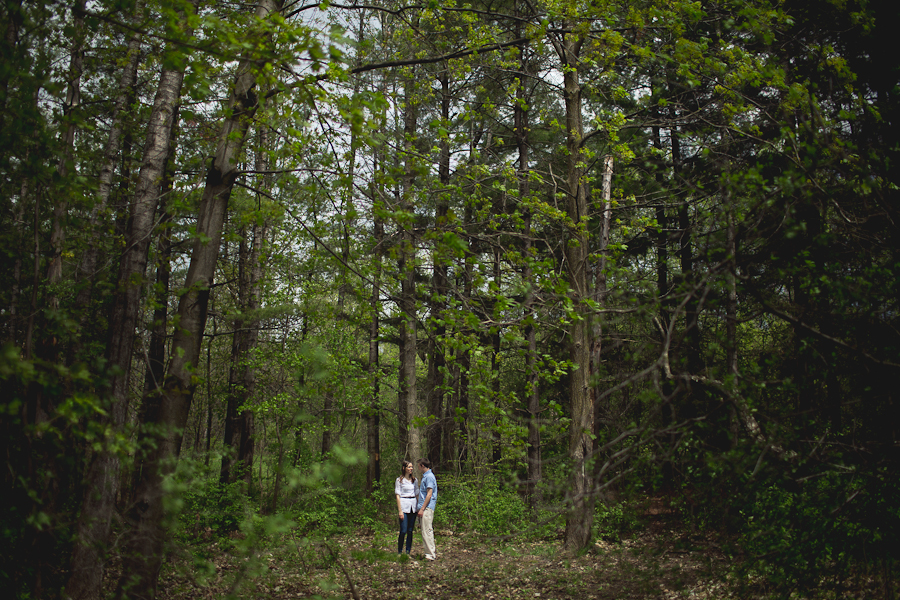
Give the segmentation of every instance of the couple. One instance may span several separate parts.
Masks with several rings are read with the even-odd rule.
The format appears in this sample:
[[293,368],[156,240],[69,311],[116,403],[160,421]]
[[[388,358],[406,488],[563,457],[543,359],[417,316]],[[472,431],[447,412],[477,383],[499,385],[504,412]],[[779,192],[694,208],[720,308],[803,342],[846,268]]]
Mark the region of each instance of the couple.
[[413,475],[413,464],[408,461],[402,461],[401,476],[395,481],[395,493],[399,515],[398,553],[402,553],[404,538],[406,538],[406,554],[411,552],[414,525],[417,516],[422,518],[422,536],[426,551],[425,558],[432,561],[436,559],[433,525],[434,510],[436,505],[437,493],[437,485],[435,477],[431,469],[431,462],[426,459],[420,459],[417,464],[421,475],[421,481],[417,494],[416,489],[418,481]]

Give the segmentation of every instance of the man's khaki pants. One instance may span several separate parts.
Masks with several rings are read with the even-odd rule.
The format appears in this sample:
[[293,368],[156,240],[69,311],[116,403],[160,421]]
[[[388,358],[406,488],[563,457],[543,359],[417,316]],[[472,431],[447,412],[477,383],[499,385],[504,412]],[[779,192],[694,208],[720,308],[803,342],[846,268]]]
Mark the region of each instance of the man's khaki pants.
[[422,529],[422,537],[425,548],[426,556],[436,557],[436,553],[433,526],[434,510],[426,508],[423,513],[421,531]]

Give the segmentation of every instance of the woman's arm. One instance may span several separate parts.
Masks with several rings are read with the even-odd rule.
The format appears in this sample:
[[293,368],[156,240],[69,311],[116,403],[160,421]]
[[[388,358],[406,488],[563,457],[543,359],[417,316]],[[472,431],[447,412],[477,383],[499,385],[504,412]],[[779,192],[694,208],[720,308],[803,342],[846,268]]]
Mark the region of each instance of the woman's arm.
[[395,494],[395,495],[399,517],[401,520],[404,519],[404,514],[402,509],[400,496],[399,494]]
[[395,495],[399,517],[401,520],[405,517],[402,509],[401,500],[401,495],[402,487],[399,478],[395,483]]

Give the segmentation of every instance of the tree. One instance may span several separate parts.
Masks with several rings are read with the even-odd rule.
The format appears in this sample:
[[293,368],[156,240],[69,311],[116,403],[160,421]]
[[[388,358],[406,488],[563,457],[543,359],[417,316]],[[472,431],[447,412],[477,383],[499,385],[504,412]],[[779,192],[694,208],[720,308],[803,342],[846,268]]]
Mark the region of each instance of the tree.
[[[224,119],[217,144],[216,154],[209,167],[197,222],[197,232],[185,285],[186,290],[179,302],[169,368],[160,393],[158,424],[162,433],[155,449],[150,452],[136,494],[136,501],[132,517],[134,523],[124,558],[125,564],[117,595],[154,597],[162,557],[163,479],[172,470],[172,462],[180,452],[183,432],[195,387],[192,371],[198,363],[201,342],[206,320],[206,311],[229,197],[238,173],[237,163],[253,117],[259,107],[260,99],[256,89],[255,56],[244,56],[237,70],[228,106],[228,116]],[[272,33],[261,25],[267,17],[280,11],[282,6],[275,1],[263,0],[257,6],[255,16],[263,30],[258,34],[264,61],[272,56]]]

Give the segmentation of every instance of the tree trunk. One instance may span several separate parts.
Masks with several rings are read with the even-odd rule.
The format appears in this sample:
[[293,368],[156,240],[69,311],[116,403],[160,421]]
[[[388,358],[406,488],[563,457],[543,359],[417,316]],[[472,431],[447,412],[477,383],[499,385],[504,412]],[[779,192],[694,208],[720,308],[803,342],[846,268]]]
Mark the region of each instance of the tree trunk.
[[[656,255],[657,293],[659,305],[660,333],[660,349],[668,348],[671,342],[671,333],[672,328],[668,306],[669,301],[669,224],[665,201],[661,198],[655,212],[658,229],[656,235]],[[662,464],[662,487],[665,492],[671,492],[675,486],[675,466],[669,452]],[[661,383],[663,400],[668,403],[672,423],[677,421],[675,406],[671,401],[673,394],[673,381],[666,377]],[[662,153],[663,149],[659,125],[652,128],[653,146]],[[661,189],[665,189],[666,181],[663,170],[659,169],[656,174],[656,180]],[[668,436],[669,448],[674,449],[678,442],[678,433],[674,430]],[[659,121],[661,117],[658,110],[653,114]]]
[[[499,365],[501,348],[501,326],[502,316],[499,311],[495,309],[492,316],[496,324],[491,329],[491,394],[495,407],[495,413],[491,429],[492,441],[492,449],[491,462],[494,472],[498,472],[503,458],[501,429],[503,419],[501,409],[502,399],[500,369]],[[498,295],[502,289],[501,264],[501,249],[495,245],[493,256],[493,269],[494,285]],[[495,307],[499,304],[495,302]]]
[[[129,99],[133,94],[140,60],[141,33],[135,31],[130,38],[127,49],[128,61],[122,72],[113,109],[112,121],[104,153],[104,161],[100,171],[97,191],[89,219],[88,230],[91,236],[79,262],[76,275],[82,280],[76,299],[75,305],[82,308],[80,323],[81,334],[78,347],[82,347],[84,342],[84,330],[88,327],[92,311],[86,308],[90,305],[98,260],[100,253],[97,226],[100,214],[105,210],[110,198],[113,174],[119,156],[123,134],[124,124],[123,116]],[[142,16],[144,7],[137,5],[136,14]],[[73,352],[73,357],[81,354],[77,348]]]
[[[613,173],[613,156],[609,155],[603,159],[602,202],[599,248],[600,258],[595,275],[594,301],[601,312],[605,306],[608,292],[607,276],[608,256],[611,222],[611,184]],[[601,416],[601,405],[598,400],[599,394],[598,380],[601,376],[601,366],[603,337],[603,313],[596,313],[591,316],[592,331],[591,336],[591,394],[593,406],[593,433],[594,477],[598,480],[602,467],[598,454],[602,445]]]
[[[416,377],[417,335],[416,286],[415,282],[416,262],[416,243],[414,231],[414,218],[406,218],[398,225],[401,229],[398,268],[401,285],[399,304],[401,319],[399,330],[400,343],[399,398],[401,454],[405,459],[415,461],[422,449],[420,427],[415,423],[418,416]],[[404,145],[405,165],[402,180],[401,201],[402,211],[407,215],[412,215],[415,208],[413,200],[413,184],[415,177],[414,139],[417,131],[418,117],[418,108],[414,93],[415,81],[410,76],[405,83],[404,132],[405,138]]]
[[[245,57],[239,64],[226,118],[218,139],[216,154],[208,170],[197,222],[197,237],[194,243],[185,284],[186,291],[180,298],[177,314],[177,326],[173,337],[170,364],[161,394],[157,427],[160,432],[156,447],[151,450],[136,495],[137,501],[130,515],[133,524],[123,559],[123,575],[119,582],[117,597],[154,598],[163,554],[163,480],[173,469],[181,448],[183,428],[186,422],[194,391],[193,371],[198,363],[201,341],[205,325],[210,289],[213,281],[228,201],[238,174],[237,164],[250,123],[259,106],[256,85],[255,61]],[[282,7],[279,1],[263,0],[257,5],[256,17],[261,20]],[[259,43],[265,47],[272,43],[269,33]]]
[[[430,344],[427,392],[429,396],[428,407],[430,419],[427,436],[428,450],[427,455],[436,469],[444,470],[450,459],[445,444],[446,415],[445,382],[446,362],[445,351],[443,343],[446,332],[444,314],[449,287],[446,251],[440,247],[449,210],[450,158],[450,145],[449,138],[445,136],[440,139],[439,177],[440,189],[437,194],[434,226],[437,233],[434,250],[432,254],[432,292],[430,300]],[[445,69],[438,77],[441,87],[441,117],[443,126],[449,130],[450,108],[450,81],[449,74]]]
[[571,423],[570,428],[569,453],[571,473],[567,500],[570,507],[566,522],[565,548],[578,552],[590,543],[595,498],[592,494],[592,479],[589,464],[592,452],[593,410],[589,378],[591,334],[589,327],[590,315],[584,300],[590,299],[589,273],[588,206],[581,147],[583,136],[582,103],[579,75],[579,56],[582,44],[582,39],[574,34],[565,34],[553,41],[562,64],[567,136],[567,178],[566,182],[567,210],[572,229],[567,243],[566,256],[571,301],[576,314],[570,329],[570,359],[575,367],[570,374]]
[[[159,185],[169,153],[177,103],[180,97],[184,71],[167,69],[162,72],[147,131],[147,138],[124,249],[119,265],[118,280],[110,318],[107,352],[108,365],[118,368],[110,381],[111,408],[108,419],[114,431],[122,431],[126,423],[129,382],[135,329],[140,310],[143,281],[148,260],[149,247],[159,195]],[[95,454],[87,470],[82,512],[77,523],[78,534],[72,560],[72,572],[65,593],[72,599],[99,598],[104,566],[103,554],[108,540],[120,473],[120,457],[113,451],[102,451]]]
[[[533,281],[532,254],[532,212],[530,208],[530,136],[529,109],[531,97],[527,90],[531,70],[526,54],[527,46],[520,50],[520,70],[516,80],[516,100],[514,104],[514,128],[518,154],[518,184],[519,200],[523,215],[523,239],[522,250],[524,263],[522,278],[527,288],[523,304],[524,333],[526,344],[526,356],[525,360],[527,432],[526,458],[527,466],[526,496],[530,507],[534,509],[542,503],[542,462],[540,420],[540,388],[536,332],[536,289]],[[522,37],[520,26],[515,37]]]
[[[76,7],[72,8],[74,37],[71,54],[67,95],[63,108],[63,118],[66,124],[62,139],[62,155],[57,170],[60,182],[65,182],[74,164],[75,138],[78,127],[73,113],[80,106],[81,94],[81,77],[83,69],[84,47],[84,11],[86,0],[78,0]],[[62,259],[66,234],[66,221],[68,210],[68,199],[65,191],[59,194],[57,201],[54,205],[52,226],[50,240],[50,258],[47,275],[49,290],[47,306],[53,312],[59,308],[59,299],[54,288],[62,279],[63,270]],[[50,361],[55,361],[56,339],[52,337],[48,342],[47,357]]]
[[[367,451],[368,457],[367,466],[366,489],[369,494],[373,493],[375,482],[380,482],[381,474],[380,430],[381,401],[380,394],[379,343],[380,327],[382,262],[384,231],[383,221],[379,214],[378,187],[373,179],[371,198],[374,209],[373,235],[375,244],[373,250],[374,272],[372,278],[372,290],[370,300],[371,321],[369,327],[369,343],[368,370],[372,383],[372,399],[366,413],[367,435]],[[378,158],[376,154],[373,172],[378,173]]]
[[[258,339],[259,319],[257,315],[260,305],[262,270],[261,257],[262,243],[266,235],[266,226],[257,219],[252,228],[252,243],[248,248],[244,227],[239,245],[238,272],[238,294],[240,315],[234,321],[234,332],[226,412],[224,439],[225,451],[223,455],[220,474],[220,481],[227,484],[243,479],[248,489],[252,482],[254,412],[248,407],[240,408],[254,396],[256,381],[255,368],[248,364]],[[261,147],[257,154],[256,171],[263,172],[268,169],[265,153],[265,132],[260,130]],[[263,190],[268,189],[264,180],[261,186]]]

